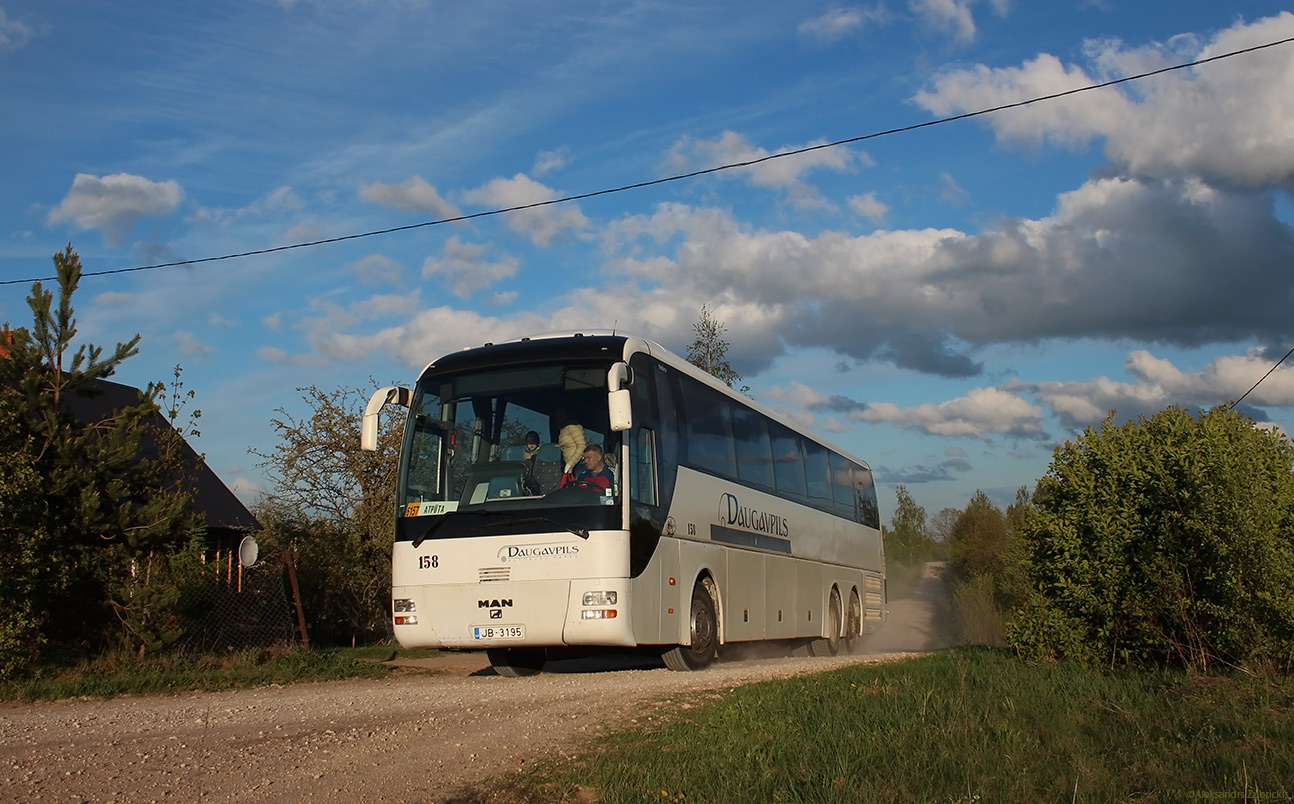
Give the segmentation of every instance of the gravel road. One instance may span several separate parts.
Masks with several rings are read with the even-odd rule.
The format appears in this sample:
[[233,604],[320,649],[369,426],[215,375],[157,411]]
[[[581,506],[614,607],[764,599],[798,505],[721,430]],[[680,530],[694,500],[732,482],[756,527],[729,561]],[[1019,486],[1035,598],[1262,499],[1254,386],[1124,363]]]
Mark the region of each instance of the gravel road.
[[454,654],[421,662],[421,672],[384,679],[302,684],[230,692],[62,701],[0,707],[0,801],[15,802],[314,802],[447,802],[481,781],[578,748],[589,738],[651,717],[652,703],[669,697],[687,707],[742,684],[830,670],[854,663],[894,660],[924,649],[930,609],[922,588],[918,603],[905,609],[893,600],[887,627],[867,640],[868,654],[828,658],[781,657],[726,660],[698,674],[671,672],[657,662],[631,656],[554,662],[539,676],[514,680],[495,676],[482,654]]

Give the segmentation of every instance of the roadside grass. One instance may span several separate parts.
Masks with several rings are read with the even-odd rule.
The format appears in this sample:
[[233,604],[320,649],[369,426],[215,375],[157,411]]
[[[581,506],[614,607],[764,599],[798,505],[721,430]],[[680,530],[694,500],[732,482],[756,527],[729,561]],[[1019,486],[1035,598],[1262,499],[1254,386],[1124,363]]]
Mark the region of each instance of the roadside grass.
[[130,654],[112,654],[68,664],[51,663],[43,666],[30,678],[0,683],[0,700],[25,702],[78,697],[108,698],[120,695],[169,693],[200,690],[211,691],[315,681],[386,677],[397,669],[381,663],[396,658],[424,658],[438,655],[437,651],[408,651],[389,644],[364,647],[305,650],[290,646],[232,651],[222,655],[190,655],[180,654],[141,658]]
[[767,802],[1007,802],[1182,801],[1199,799],[1286,800],[1294,790],[1294,680],[1287,676],[1188,677],[1180,673],[1145,671],[1102,672],[1071,666],[1028,666],[1001,649],[960,649],[893,664],[856,666],[825,674],[734,689],[710,703],[676,700],[647,722],[659,724],[606,737],[572,761],[540,766],[536,771],[466,793],[458,802]]

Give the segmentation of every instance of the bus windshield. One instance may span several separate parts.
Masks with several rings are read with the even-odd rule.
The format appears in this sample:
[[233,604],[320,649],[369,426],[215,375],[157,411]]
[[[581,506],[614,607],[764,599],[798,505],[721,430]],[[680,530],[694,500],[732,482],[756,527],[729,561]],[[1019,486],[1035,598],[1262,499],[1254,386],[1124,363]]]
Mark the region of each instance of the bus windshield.
[[[619,435],[609,431],[606,364],[576,363],[527,365],[453,374],[424,376],[414,393],[403,450],[397,514],[403,519],[466,511],[517,513],[536,508],[552,509],[619,504]],[[590,462],[585,460],[586,451],[593,453]]]

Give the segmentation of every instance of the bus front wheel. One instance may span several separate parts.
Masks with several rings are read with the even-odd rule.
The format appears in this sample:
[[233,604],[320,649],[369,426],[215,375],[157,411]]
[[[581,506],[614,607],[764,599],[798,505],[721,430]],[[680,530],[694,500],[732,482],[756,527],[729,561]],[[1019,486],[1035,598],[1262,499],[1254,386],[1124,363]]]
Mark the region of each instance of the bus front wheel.
[[713,662],[717,654],[718,626],[714,603],[709,591],[703,582],[698,581],[693,589],[689,617],[689,628],[691,644],[674,646],[666,650],[663,654],[664,662],[669,669],[679,671],[690,671],[703,669]]
[[546,651],[542,648],[487,649],[487,656],[497,675],[512,678],[537,675],[541,672],[546,662]]

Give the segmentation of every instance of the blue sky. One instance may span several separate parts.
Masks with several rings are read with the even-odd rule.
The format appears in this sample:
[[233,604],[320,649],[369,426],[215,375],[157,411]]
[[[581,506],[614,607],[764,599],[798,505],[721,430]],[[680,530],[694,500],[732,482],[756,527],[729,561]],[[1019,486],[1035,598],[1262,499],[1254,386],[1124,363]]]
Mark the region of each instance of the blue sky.
[[[270,450],[276,408],[302,415],[300,385],[359,388],[411,380],[427,361],[464,346],[557,329],[620,328],[683,351],[703,303],[727,324],[733,364],[755,396],[868,460],[877,472],[886,521],[900,482],[930,511],[964,504],[978,488],[1003,505],[1045,472],[1053,447],[1117,410],[1122,417],[1237,399],[1294,345],[1294,43],[1061,100],[766,162],[754,167],[534,210],[234,260],[86,278],[75,299],[82,338],[107,347],[141,332],[142,350],[117,376],[135,385],[168,378],[177,363],[203,414],[197,447],[246,500],[268,482],[249,449]],[[611,188],[912,125],[1293,37],[1294,18],[1279,2],[894,0],[871,3],[681,2],[444,3],[419,0],[238,0],[214,4],[0,0],[0,282],[50,276],[51,256],[70,241],[90,272],[212,257],[391,228]],[[1244,403],[1249,415],[1289,431],[1294,427],[1294,369],[1279,368]],[[28,325],[29,280],[0,286],[0,320]]]

